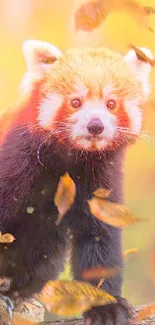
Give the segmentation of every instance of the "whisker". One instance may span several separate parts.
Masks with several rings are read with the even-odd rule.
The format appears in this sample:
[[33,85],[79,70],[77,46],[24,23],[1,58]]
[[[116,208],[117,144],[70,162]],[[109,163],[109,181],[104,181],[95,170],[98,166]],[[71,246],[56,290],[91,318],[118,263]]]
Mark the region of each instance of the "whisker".
[[37,160],[39,161],[40,165],[42,165],[44,168],[44,164],[41,162],[40,155],[40,150],[42,146],[51,136],[51,134],[49,134],[47,138],[47,135],[46,137],[40,144],[37,151]]

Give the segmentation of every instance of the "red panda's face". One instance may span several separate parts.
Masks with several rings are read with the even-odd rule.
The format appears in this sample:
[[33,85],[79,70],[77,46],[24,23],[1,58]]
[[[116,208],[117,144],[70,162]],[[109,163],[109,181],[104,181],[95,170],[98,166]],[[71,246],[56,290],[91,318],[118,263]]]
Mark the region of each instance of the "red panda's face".
[[[106,49],[73,49],[67,51],[58,58],[55,62],[45,69],[44,78],[41,89],[42,97],[38,105],[38,123],[56,137],[59,142],[68,148],[74,148],[88,151],[114,149],[127,141],[127,136],[134,139],[141,133],[143,118],[142,106],[145,101],[149,91],[149,82],[145,75],[150,68],[147,63],[140,62],[142,70],[145,70],[144,76],[141,74],[142,81],[137,78],[133,70],[135,62],[131,62],[131,69],[127,63],[128,55],[124,58]],[[132,60],[133,53],[129,54]]]

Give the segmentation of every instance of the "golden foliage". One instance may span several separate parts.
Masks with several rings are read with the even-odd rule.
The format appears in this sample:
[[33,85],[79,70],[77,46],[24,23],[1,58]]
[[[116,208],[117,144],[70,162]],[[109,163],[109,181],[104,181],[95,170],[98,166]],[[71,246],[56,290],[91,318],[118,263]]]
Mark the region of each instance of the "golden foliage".
[[88,310],[94,306],[104,305],[110,303],[116,303],[116,299],[104,291],[95,287],[88,283],[76,281],[49,281],[39,296],[39,300],[43,303],[48,310],[53,312],[58,315],[69,317],[77,314],[78,315]]
[[58,217],[55,223],[57,224],[55,225],[59,225],[63,217],[70,208],[74,202],[75,197],[76,193],[76,189],[74,181],[71,179],[68,173],[67,173],[61,177],[59,182],[57,190],[54,198],[54,202],[58,209],[59,213]]

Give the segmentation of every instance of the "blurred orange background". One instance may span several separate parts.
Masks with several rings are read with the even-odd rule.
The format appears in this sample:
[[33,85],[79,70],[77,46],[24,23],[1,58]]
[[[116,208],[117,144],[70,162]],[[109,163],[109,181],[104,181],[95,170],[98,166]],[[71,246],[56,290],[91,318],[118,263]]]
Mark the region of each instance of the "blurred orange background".
[[[22,44],[25,39],[36,39],[45,40],[64,50],[69,47],[90,46],[107,46],[114,50],[124,53],[127,51],[127,46],[130,42],[137,46],[142,46],[150,48],[155,56],[155,34],[146,29],[134,16],[126,11],[112,13],[108,17],[98,28],[91,32],[75,31],[74,20],[74,12],[80,5],[87,1],[77,0],[0,0],[0,88],[1,92],[0,97],[0,110],[11,104],[18,96],[18,87],[26,67],[22,51]],[[148,218],[150,222],[138,224],[125,229],[123,238],[124,244],[124,248],[138,248],[139,252],[135,255],[126,257],[126,261],[125,280],[123,290],[124,295],[134,304],[141,304],[151,302],[155,300],[155,274],[152,282],[152,274],[155,273],[155,266],[151,266],[151,257],[155,237],[155,69],[151,75],[152,89],[151,99],[145,108],[145,130],[152,132],[150,136],[140,140],[134,146],[129,148],[125,165],[125,194],[126,204],[136,216],[143,218]],[[153,6],[154,1],[144,0],[140,0],[136,3]],[[155,31],[155,15],[151,15],[149,23]]]

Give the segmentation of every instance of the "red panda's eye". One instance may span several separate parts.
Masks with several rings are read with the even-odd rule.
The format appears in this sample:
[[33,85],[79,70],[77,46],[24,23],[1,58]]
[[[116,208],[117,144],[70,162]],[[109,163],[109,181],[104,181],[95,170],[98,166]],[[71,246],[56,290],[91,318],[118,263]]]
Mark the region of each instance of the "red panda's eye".
[[81,99],[76,98],[78,99],[72,99],[71,104],[73,108],[79,108],[82,104],[80,100]]
[[111,110],[115,109],[116,107],[116,102],[113,100],[109,100],[106,105],[107,105],[107,107]]

